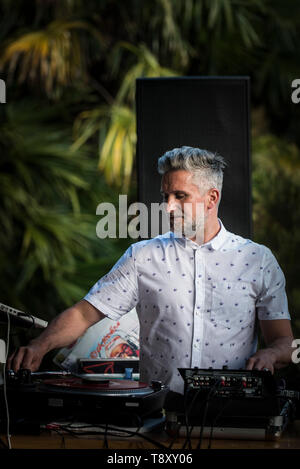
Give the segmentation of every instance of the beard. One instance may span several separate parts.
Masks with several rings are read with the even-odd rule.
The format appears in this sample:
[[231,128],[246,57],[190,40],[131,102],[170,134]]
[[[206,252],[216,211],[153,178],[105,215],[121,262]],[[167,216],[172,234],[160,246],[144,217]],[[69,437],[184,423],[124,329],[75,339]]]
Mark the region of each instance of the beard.
[[170,214],[170,227],[176,236],[180,237],[184,237],[195,240],[199,244],[203,244],[204,240],[204,232],[206,217],[202,206],[201,209],[197,211],[196,216],[193,217],[190,213],[186,212],[174,212]]

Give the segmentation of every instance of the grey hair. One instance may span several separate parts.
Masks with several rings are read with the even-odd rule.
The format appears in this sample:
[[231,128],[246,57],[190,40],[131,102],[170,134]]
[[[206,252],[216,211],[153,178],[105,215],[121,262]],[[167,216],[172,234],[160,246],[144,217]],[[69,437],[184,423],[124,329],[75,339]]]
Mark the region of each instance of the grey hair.
[[226,166],[226,163],[223,157],[217,154],[203,149],[185,146],[169,150],[158,159],[158,172],[162,175],[169,171],[182,169],[191,172],[194,176],[194,181],[198,184],[201,191],[206,191],[212,188],[216,188],[221,193],[223,182],[223,172]]

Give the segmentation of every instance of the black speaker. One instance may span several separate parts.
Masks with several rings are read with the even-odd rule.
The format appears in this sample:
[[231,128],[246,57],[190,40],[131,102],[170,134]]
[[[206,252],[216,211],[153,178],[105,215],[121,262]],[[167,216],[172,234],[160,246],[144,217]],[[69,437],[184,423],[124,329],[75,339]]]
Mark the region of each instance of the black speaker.
[[161,203],[160,187],[161,177],[157,171],[157,160],[166,151],[177,147],[186,146],[197,147],[218,153],[226,159],[227,167],[225,171],[222,198],[219,209],[219,216],[228,230],[251,239],[252,231],[251,202],[250,122],[249,99],[250,81],[248,77],[174,77],[170,78],[137,78],[136,88],[138,200],[149,206],[154,202]]

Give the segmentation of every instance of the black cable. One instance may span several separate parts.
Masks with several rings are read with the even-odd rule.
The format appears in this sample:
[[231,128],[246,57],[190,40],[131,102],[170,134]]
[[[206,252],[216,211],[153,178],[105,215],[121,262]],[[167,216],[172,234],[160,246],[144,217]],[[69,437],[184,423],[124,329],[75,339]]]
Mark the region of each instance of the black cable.
[[58,434],[62,439],[61,444],[61,449],[65,449],[65,439],[64,434],[60,432],[60,429],[56,428],[52,428],[52,430]]
[[212,423],[210,432],[209,441],[207,449],[211,449],[211,444],[213,432],[213,430],[217,422],[217,421],[222,414],[225,409],[231,401],[231,399],[227,398],[225,404],[215,418]]
[[176,440],[182,426],[182,425],[181,423],[178,427],[177,429],[176,427],[176,432],[171,442],[168,447],[168,449],[171,449],[173,445]]
[[[152,443],[158,447],[159,448],[163,449],[167,449],[168,447],[148,437],[143,434],[139,433],[136,432],[138,431],[132,432],[128,430],[124,430],[125,433],[127,433],[131,436],[137,436],[147,441]],[[108,429],[112,430],[123,431],[123,429],[121,429],[113,427],[108,427]]]
[[104,437],[104,441],[103,444],[104,448],[108,449],[109,448],[108,443],[107,436],[108,426],[108,422],[106,422],[105,427]]
[[[185,421],[187,434],[186,439],[182,447],[184,450],[188,442],[189,446],[189,449],[192,449],[191,443],[191,439],[190,437],[194,428],[193,424],[189,430],[188,420],[188,416],[194,405],[195,401],[197,398],[199,394],[204,389],[198,389],[193,397],[192,401],[189,406],[189,407],[188,411],[185,407]],[[215,387],[219,385],[219,381],[217,381],[211,389],[209,394],[214,391],[215,391]],[[193,388],[189,388],[186,393],[184,402],[184,406],[186,406],[186,402],[188,393],[189,391],[193,390]],[[200,407],[199,412],[206,403],[206,400],[205,400]],[[208,396],[207,399],[209,398]]]
[[[105,434],[109,436],[121,436],[111,433],[110,430],[115,431],[117,431],[123,433],[127,433],[129,438],[130,437],[137,436],[153,444],[157,447],[163,449],[168,449],[168,447],[156,441],[151,438],[147,437],[143,434],[141,434],[136,431],[133,432],[126,429],[122,429],[118,427],[117,428],[112,426],[95,424],[92,424],[88,426],[81,426],[77,428],[90,428],[88,427],[97,428],[103,428],[105,432],[91,432],[79,433],[82,435],[105,435]],[[61,424],[60,429],[68,431],[71,433],[76,434],[70,430],[68,425],[62,425]]]
[[[194,425],[191,425],[191,427],[189,430],[187,419],[188,415],[192,409],[195,401],[201,391],[203,391],[202,389],[198,389],[195,394],[189,407],[185,415],[185,421],[186,425],[187,435],[186,439],[182,447],[182,449],[185,449],[186,444],[189,443],[189,449],[192,449],[191,445],[191,441],[190,436],[191,435],[194,428]],[[199,410],[200,411],[205,404],[206,401],[204,401],[200,407]],[[189,389],[192,390],[192,388]]]
[[3,369],[3,391],[4,399],[6,414],[6,420],[7,426],[6,430],[7,448],[10,449],[12,448],[11,444],[10,425],[10,418],[8,401],[7,396],[7,388],[6,373],[7,361],[9,349],[11,324],[10,323],[10,317],[8,311],[6,312],[7,316],[7,339],[6,344],[5,363]]
[[202,441],[204,427],[207,413],[208,409],[209,400],[211,396],[210,397],[210,392],[205,402],[205,406],[203,415],[202,419],[202,423],[200,429],[199,441],[197,446],[196,449],[201,449],[201,445]]
[[202,441],[204,428],[209,404],[209,401],[213,395],[217,390],[218,387],[221,383],[222,382],[219,378],[210,390],[207,396],[205,403],[205,407],[203,415],[201,427],[200,432],[199,441],[197,446],[196,449],[201,449],[201,445]]
[[190,431],[189,429],[188,418],[190,412],[194,405],[194,403],[198,396],[201,390],[199,389],[196,391],[193,397],[188,409],[186,408],[186,404],[188,393],[189,391],[193,390],[193,388],[189,388],[186,393],[186,395],[184,401],[184,412],[186,431],[186,439],[181,449],[185,449],[186,444],[188,443],[189,447],[189,449],[193,449],[191,447],[191,441],[190,436],[194,427],[192,424]]
[[[212,439],[213,429],[216,424],[217,421],[224,411],[225,409],[232,400],[233,399],[228,398],[224,398],[227,399],[227,400],[225,404],[222,408],[220,412],[217,415],[213,421],[211,427],[209,440],[208,447],[207,449],[211,449],[211,443]],[[242,383],[239,388],[237,390],[239,391],[243,389]]]
[[[186,403],[189,390],[190,391],[194,389],[190,387],[187,391],[185,395],[184,402],[184,413],[185,421],[187,436],[185,441],[181,449],[185,449],[186,444],[189,443],[189,449],[193,449],[191,447],[191,441],[190,436],[193,430],[194,426],[192,425],[190,430],[189,431],[188,424],[188,416],[190,412],[193,407],[195,401],[199,394],[201,390],[202,389],[198,389],[194,395],[191,403],[190,404],[188,409],[186,409]],[[193,379],[187,379],[185,383],[189,384],[193,383]],[[201,406],[199,410],[201,410]]]

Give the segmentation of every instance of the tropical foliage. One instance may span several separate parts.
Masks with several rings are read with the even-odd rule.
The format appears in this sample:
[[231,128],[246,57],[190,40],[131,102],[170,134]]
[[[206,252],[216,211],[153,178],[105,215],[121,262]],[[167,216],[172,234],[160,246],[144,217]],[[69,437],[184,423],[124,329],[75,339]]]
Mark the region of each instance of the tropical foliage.
[[0,235],[1,253],[0,265],[2,282],[0,288],[2,301],[22,309],[27,303],[35,311],[51,310],[55,315],[55,308],[70,304],[75,300],[83,296],[104,268],[109,268],[111,264],[122,251],[122,247],[112,243],[107,243],[97,238],[95,229],[97,220],[95,215],[97,204],[105,200],[116,203],[116,195],[112,194],[100,173],[95,172],[95,162],[87,147],[74,151],[72,147],[72,129],[62,121],[59,112],[61,106],[47,107],[47,102],[31,102],[23,101],[22,105],[8,104],[5,108],[5,117],[0,129],[1,148],[0,181],[1,204],[0,209],[2,228]]
[[300,289],[299,285],[300,269],[297,255],[300,244],[300,213],[298,209],[300,205],[300,151],[296,145],[283,140],[270,134],[265,134],[254,139],[253,152],[254,169],[253,174],[253,197],[254,203],[253,210],[255,235],[258,242],[267,244],[274,252],[286,276],[287,284],[287,291],[291,312],[294,319],[295,330],[300,330]]

